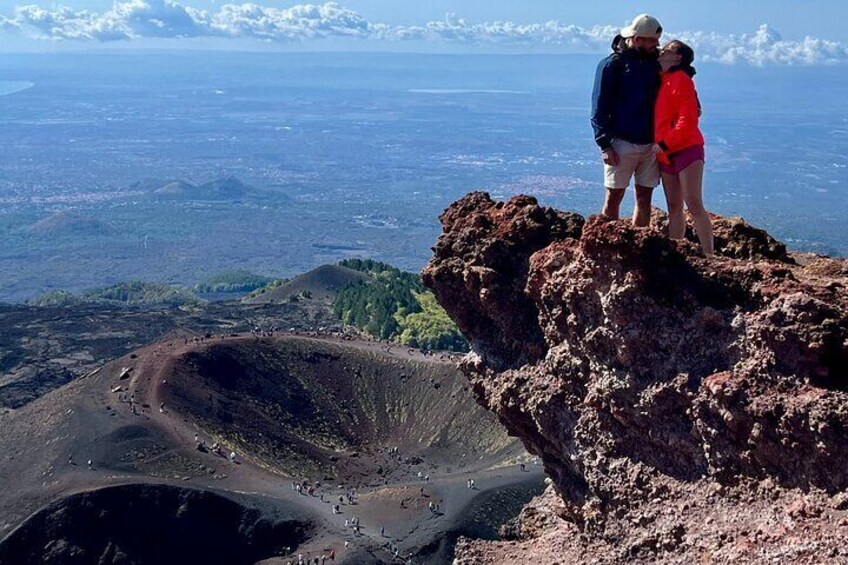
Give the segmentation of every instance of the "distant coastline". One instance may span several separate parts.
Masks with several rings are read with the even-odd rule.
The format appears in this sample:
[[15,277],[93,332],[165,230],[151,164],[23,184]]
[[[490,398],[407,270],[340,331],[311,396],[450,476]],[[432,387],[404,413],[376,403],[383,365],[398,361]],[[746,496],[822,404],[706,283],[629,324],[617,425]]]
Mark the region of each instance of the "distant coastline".
[[35,83],[27,81],[0,81],[0,96],[3,96],[12,94],[26,90],[35,86]]
[[419,88],[417,89],[409,89],[408,93],[425,94],[512,94],[517,95],[530,94],[530,92],[523,91],[509,90],[481,89],[460,89],[438,88]]

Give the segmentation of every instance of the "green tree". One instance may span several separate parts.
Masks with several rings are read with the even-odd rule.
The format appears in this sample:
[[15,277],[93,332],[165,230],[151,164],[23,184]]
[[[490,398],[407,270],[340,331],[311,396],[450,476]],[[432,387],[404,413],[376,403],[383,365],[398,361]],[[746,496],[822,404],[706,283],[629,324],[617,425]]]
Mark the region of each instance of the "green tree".
[[415,294],[421,308],[420,311],[414,312],[399,317],[399,327],[400,331],[398,339],[401,343],[428,350],[468,351],[468,344],[446,312],[438,303],[433,293],[429,292]]
[[419,276],[370,259],[347,259],[339,265],[370,274],[371,281],[351,283],[340,290],[333,304],[334,312],[344,324],[356,327],[380,339],[397,341],[416,347],[428,349],[467,351],[467,343],[453,323],[431,293],[425,290]]

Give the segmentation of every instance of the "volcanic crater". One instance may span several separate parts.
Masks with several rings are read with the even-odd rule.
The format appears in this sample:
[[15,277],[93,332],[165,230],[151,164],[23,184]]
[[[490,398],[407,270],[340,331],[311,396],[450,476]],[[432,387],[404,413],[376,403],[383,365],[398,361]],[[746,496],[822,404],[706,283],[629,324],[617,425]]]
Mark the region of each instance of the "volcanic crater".
[[[0,494],[0,563],[187,563],[191,562],[284,563],[302,553],[313,557],[336,552],[336,563],[392,563],[394,550],[421,563],[442,563],[451,558],[456,537],[475,531],[494,532],[498,525],[480,514],[481,493],[500,493],[503,508],[517,508],[542,489],[541,465],[519,472],[517,463],[528,455],[491,414],[476,403],[452,356],[432,355],[386,343],[322,335],[279,333],[275,335],[224,335],[200,338],[176,337],[141,348],[4,415],[0,440],[0,474],[5,482]],[[359,533],[342,525],[355,515],[360,521]],[[466,488],[468,477],[477,479],[477,489]]]

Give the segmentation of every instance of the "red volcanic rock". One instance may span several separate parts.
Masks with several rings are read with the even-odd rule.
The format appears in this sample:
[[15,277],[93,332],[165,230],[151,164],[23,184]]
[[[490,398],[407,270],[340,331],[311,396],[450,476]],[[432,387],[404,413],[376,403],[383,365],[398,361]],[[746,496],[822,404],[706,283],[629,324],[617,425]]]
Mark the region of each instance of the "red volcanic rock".
[[441,217],[444,231],[422,276],[473,347],[462,365],[478,399],[542,461],[554,485],[506,530],[519,541],[493,543],[464,540],[458,546],[456,563],[553,562],[848,562],[845,491],[848,487],[848,281],[846,262],[832,259],[795,260],[777,240],[738,219],[715,218],[717,255],[704,258],[692,242],[667,240],[659,229],[636,229],[627,222],[590,218],[543,208],[526,195],[501,203],[475,192],[454,203]]
[[557,240],[578,237],[584,221],[578,214],[560,212],[539,206],[533,197],[519,196],[506,203],[492,201],[486,193],[476,192],[468,195],[447,209],[440,218],[445,231],[434,250],[435,256],[424,275],[427,284],[448,296],[463,297],[467,302],[455,301],[452,306],[451,314],[463,334],[479,336],[478,353],[485,355],[490,365],[501,367],[519,365],[543,356],[544,345],[534,304],[522,292],[527,275],[530,255]]

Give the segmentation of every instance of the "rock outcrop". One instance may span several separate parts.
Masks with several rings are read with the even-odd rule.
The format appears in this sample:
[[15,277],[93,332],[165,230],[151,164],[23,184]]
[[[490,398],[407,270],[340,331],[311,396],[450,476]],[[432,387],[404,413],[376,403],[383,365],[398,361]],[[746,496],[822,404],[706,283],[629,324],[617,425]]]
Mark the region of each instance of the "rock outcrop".
[[848,563],[848,463],[848,268],[842,260],[791,255],[781,243],[740,219],[715,217],[716,256],[704,257],[692,241],[671,241],[662,234],[662,215],[655,214],[655,229],[634,229],[629,223],[554,211],[523,195],[498,203],[484,193],[469,193],[441,215],[444,231],[422,276],[470,342],[473,351],[461,363],[479,402],[490,411],[542,461],[553,485],[507,529],[515,539],[501,542],[461,541],[456,563],[783,562]]

